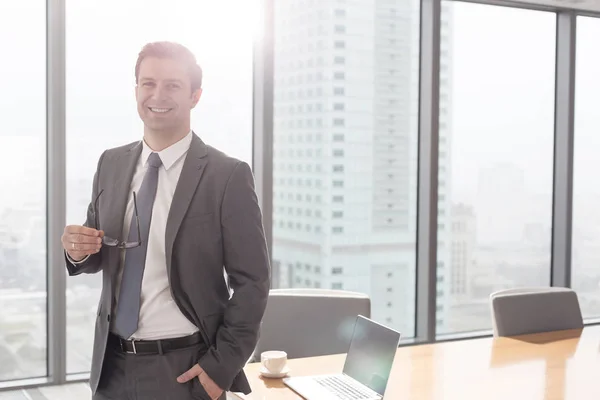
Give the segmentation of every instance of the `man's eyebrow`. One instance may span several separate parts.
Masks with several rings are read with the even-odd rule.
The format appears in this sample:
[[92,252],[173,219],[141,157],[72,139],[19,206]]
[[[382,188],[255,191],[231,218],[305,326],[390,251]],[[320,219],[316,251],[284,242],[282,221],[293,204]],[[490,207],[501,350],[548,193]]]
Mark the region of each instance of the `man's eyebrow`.
[[[181,85],[183,85],[183,81],[182,81],[179,79],[165,79],[165,82],[172,83],[177,83]],[[153,78],[147,77],[141,77],[139,80],[140,82],[145,81],[150,81],[154,82],[155,81]]]

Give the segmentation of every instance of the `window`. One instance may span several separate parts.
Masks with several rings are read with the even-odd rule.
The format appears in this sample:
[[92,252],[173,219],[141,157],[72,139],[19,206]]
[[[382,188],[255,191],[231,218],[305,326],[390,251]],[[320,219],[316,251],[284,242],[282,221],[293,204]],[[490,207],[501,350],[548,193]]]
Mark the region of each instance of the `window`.
[[341,275],[343,272],[343,267],[333,267],[332,270],[332,275]]
[[[100,154],[104,149],[122,145],[142,138],[143,126],[137,114],[132,75],[137,55],[145,43],[156,40],[173,40],[186,45],[195,55],[204,71],[203,96],[192,114],[192,127],[205,142],[229,154],[252,164],[252,109],[253,39],[251,34],[234,35],[221,22],[226,21],[238,27],[241,32],[249,32],[255,20],[255,2],[238,2],[236,6],[241,12],[232,14],[228,5],[217,2],[190,0],[180,1],[178,7],[152,7],[143,0],[131,0],[115,14],[115,8],[103,2],[74,1],[67,1],[66,16],[66,68],[68,73],[66,113],[67,135],[67,223],[81,224],[91,195],[92,180]],[[97,305],[101,287],[101,275],[70,277],[67,281],[67,373],[89,372]],[[230,48],[234,57],[222,55],[222,48]],[[196,19],[202,13],[205,23],[198,25]],[[22,21],[29,21],[31,17],[23,16]],[[107,23],[112,29],[106,31]]]
[[[393,327],[402,332],[404,337],[411,337],[414,333],[416,220],[418,132],[419,46],[419,29],[420,1],[409,0],[402,3],[402,18],[394,21],[396,33],[401,32],[402,40],[388,46],[390,16],[389,7],[375,2],[360,2],[361,12],[369,18],[350,18],[356,6],[346,2],[337,2],[327,10],[331,24],[320,32],[319,18],[298,18],[298,9],[291,6],[294,2],[278,1],[274,11],[275,46],[274,53],[275,84],[273,150],[275,154],[303,148],[304,154],[285,159],[286,170],[274,163],[274,207],[281,205],[314,209],[314,217],[296,217],[303,223],[310,223],[315,228],[310,232],[276,228],[273,232],[273,256],[284,263],[300,261],[322,266],[325,273],[311,278],[314,286],[318,281],[323,288],[344,286],[369,295],[372,303],[372,318],[384,324],[389,314],[394,316]],[[319,56],[325,60],[322,81],[311,84],[314,90],[322,88],[324,101],[318,102],[281,96],[300,88],[287,79],[292,76],[305,76],[316,71],[299,62]],[[311,194],[315,201],[287,199],[286,187],[278,182],[279,176],[323,181],[322,187],[294,186],[298,193]],[[303,127],[299,133],[293,115],[281,111],[310,103],[314,104],[310,117],[323,119],[322,128]],[[285,139],[296,133],[319,135],[310,157],[306,152],[307,144],[290,143]],[[330,272],[335,267],[342,268],[349,282],[330,282]],[[368,265],[375,260],[403,260],[392,268]],[[297,165],[313,164],[312,171],[299,171]],[[287,287],[290,281],[273,282],[273,287]],[[360,107],[368,96],[368,102],[382,107]],[[388,62],[389,52],[399,54],[393,62]],[[391,94],[397,102],[391,106],[387,103]],[[398,287],[393,293],[386,293],[386,287]],[[395,182],[387,179],[387,173],[394,173]],[[376,60],[367,69],[364,60]],[[394,218],[394,225],[387,223],[388,218]],[[396,205],[391,210],[385,206],[390,203]],[[387,188],[393,188],[394,192],[388,195]],[[309,44],[316,45],[312,53]],[[390,69],[396,70],[396,74],[389,74]],[[394,305],[387,309],[388,301]],[[354,279],[358,275],[365,279]]]
[[47,376],[46,251],[46,31],[46,3],[41,1],[13,2],[2,1],[0,5],[0,44],[3,54],[0,71],[3,78],[0,82],[0,111],[3,129],[0,134],[0,164],[2,193],[0,202],[0,381]]
[[583,318],[598,318],[600,314],[600,304],[598,300],[600,276],[597,259],[600,254],[600,232],[598,228],[600,221],[600,211],[598,207],[600,195],[597,173],[600,163],[598,157],[600,146],[598,131],[600,124],[597,95],[600,85],[598,71],[600,60],[597,56],[597,36],[600,32],[600,22],[597,18],[579,17],[577,21],[577,45],[575,121],[573,211],[572,230],[572,288],[577,291]]
[[[441,98],[440,109],[453,116],[439,136],[450,139],[440,144],[439,172],[439,210],[445,211],[438,214],[438,241],[447,245],[438,247],[438,277],[447,277],[437,283],[437,303],[443,307],[437,314],[437,333],[444,334],[491,328],[488,299],[491,290],[527,286],[548,286],[550,273],[553,177],[555,49],[556,15],[552,13],[466,3],[445,1],[441,18],[452,23],[452,30],[442,30],[441,65],[452,66],[453,73],[442,72],[453,84],[440,87],[440,94],[447,94],[446,101]],[[468,284],[454,287],[461,280]]]
[[342,290],[343,288],[343,284],[341,283],[332,283],[331,286],[332,289],[337,290]]

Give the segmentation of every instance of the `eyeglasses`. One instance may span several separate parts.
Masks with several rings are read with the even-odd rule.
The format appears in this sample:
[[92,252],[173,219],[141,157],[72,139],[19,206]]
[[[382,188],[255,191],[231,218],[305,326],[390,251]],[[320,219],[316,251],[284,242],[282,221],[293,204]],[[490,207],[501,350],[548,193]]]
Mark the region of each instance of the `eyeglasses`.
[[[129,249],[141,246],[141,236],[139,220],[137,205],[136,194],[134,190],[133,194],[134,208],[134,212],[136,223],[138,240],[134,242],[119,241],[121,240],[111,238],[105,235],[103,236],[102,241],[103,244],[110,247],[114,247],[122,249]],[[103,192],[103,188],[98,194],[94,202],[94,210],[93,210],[95,222],[95,229],[100,230],[99,224],[98,205],[99,200],[100,196]]]

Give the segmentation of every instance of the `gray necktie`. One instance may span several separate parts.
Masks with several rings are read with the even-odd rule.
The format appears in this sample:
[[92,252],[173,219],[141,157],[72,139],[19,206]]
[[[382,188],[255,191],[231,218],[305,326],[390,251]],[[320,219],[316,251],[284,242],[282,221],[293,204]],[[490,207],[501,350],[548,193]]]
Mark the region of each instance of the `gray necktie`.
[[[139,314],[141,289],[144,270],[152,211],[158,183],[158,170],[162,163],[158,153],[151,153],[148,159],[148,167],[137,195],[137,204],[139,219],[141,239],[142,245],[126,250],[114,328],[117,334],[123,338],[127,339],[137,330]],[[128,238],[129,242],[138,240],[135,216],[133,213]]]

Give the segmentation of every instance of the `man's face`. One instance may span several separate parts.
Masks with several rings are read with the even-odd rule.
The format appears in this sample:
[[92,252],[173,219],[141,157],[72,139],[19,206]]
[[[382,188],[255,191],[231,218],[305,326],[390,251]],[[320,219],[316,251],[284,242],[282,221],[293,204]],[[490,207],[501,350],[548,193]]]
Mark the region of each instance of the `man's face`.
[[138,112],[146,127],[152,130],[170,133],[178,130],[189,129],[191,110],[196,106],[201,94],[201,89],[192,92],[190,78],[184,65],[176,60],[165,58],[146,57],[142,62],[139,69],[138,82],[136,89],[136,95]]

